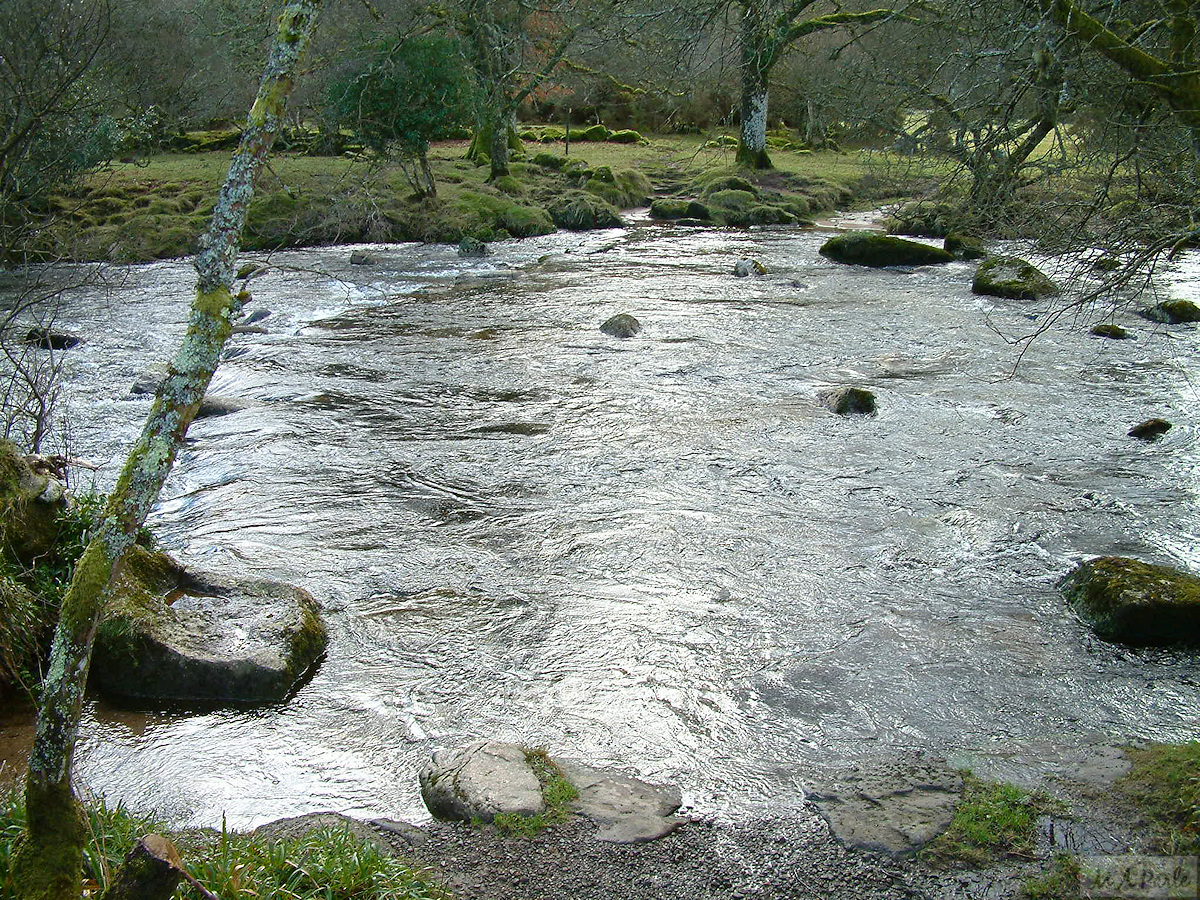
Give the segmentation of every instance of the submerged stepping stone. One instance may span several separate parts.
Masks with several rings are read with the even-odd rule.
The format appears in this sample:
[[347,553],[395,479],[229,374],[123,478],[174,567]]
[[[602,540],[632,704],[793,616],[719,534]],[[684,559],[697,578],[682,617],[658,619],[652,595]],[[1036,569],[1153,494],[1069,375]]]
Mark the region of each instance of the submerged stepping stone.
[[913,854],[948,827],[963,789],[962,777],[940,761],[896,762],[868,770],[856,767],[839,774],[826,783],[814,785],[807,795],[838,840],[851,847],[899,856]]

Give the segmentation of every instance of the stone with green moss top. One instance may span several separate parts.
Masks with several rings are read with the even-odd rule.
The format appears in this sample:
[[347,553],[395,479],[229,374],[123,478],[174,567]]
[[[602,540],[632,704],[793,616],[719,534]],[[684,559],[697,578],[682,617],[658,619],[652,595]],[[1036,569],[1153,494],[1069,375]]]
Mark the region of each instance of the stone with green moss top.
[[128,553],[99,630],[90,682],[108,696],[144,700],[258,703],[283,701],[303,680],[325,653],[327,634],[315,600],[303,589],[273,581],[232,579],[189,571],[165,554],[134,546]]
[[1174,568],[1121,557],[1100,557],[1080,563],[1060,584],[1061,591],[1071,606],[1098,636],[1106,640],[1137,646],[1200,645],[1200,577]]
[[942,264],[954,261],[954,256],[943,249],[918,242],[870,231],[855,231],[835,236],[824,243],[819,250],[820,255],[837,262],[868,267],[913,266]]
[[977,269],[972,284],[972,293],[1009,299],[1033,301],[1057,295],[1060,289],[1050,278],[1026,260],[1010,256],[993,256],[984,260]]
[[1184,324],[1200,322],[1200,308],[1190,300],[1180,299],[1171,299],[1157,303],[1152,307],[1140,311],[1140,315],[1149,320],[1163,324]]
[[620,227],[625,224],[613,205],[604,199],[589,192],[572,190],[550,201],[546,209],[557,227],[575,231]]
[[62,481],[48,469],[43,458],[24,456],[10,441],[0,441],[0,549],[5,555],[26,566],[51,552],[58,537],[60,514],[67,509],[68,501]]

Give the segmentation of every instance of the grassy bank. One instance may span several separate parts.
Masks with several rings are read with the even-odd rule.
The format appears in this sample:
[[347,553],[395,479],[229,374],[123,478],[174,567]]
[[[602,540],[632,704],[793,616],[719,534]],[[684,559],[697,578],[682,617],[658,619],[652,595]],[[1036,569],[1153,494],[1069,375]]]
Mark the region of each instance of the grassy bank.
[[[488,184],[488,169],[465,159],[466,142],[447,142],[434,147],[430,156],[438,188],[437,198],[416,199],[399,168],[347,157],[316,157],[284,153],[275,157],[250,210],[244,248],[260,250],[342,243],[409,240],[456,243],[466,237],[487,241],[546,233],[557,227],[585,228],[610,223],[607,209],[645,205],[653,195],[692,197],[715,178],[735,174],[731,147],[705,147],[700,137],[669,136],[631,144],[573,142],[565,159],[563,143],[527,143],[525,155],[511,163],[512,177]],[[160,155],[136,162],[115,163],[67,193],[54,197],[38,246],[48,255],[78,259],[130,262],[189,255],[212,210],[213,201],[230,159],[228,151]],[[746,177],[775,205],[815,214],[849,202],[905,193],[913,185],[885,184],[859,153],[775,151],[776,170]],[[746,203],[745,198],[726,196],[726,201]]]

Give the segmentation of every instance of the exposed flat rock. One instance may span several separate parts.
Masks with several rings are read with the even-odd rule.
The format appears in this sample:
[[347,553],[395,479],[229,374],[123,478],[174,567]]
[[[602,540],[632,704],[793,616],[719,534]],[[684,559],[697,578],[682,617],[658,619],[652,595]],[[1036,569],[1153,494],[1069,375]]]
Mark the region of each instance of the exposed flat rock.
[[304,589],[275,581],[230,578],[186,570],[165,554],[134,547],[128,555],[98,635],[90,682],[108,696],[145,700],[253,703],[282,701],[296,688],[324,654],[327,638],[314,598]]
[[633,777],[568,761],[557,761],[559,768],[580,793],[572,808],[598,825],[597,840],[622,844],[646,842],[660,838],[670,833],[687,820],[675,815],[682,802],[681,792],[674,786],[656,786]]
[[546,810],[539,781],[527,760],[524,749],[516,745],[493,741],[479,741],[461,748],[436,751],[419,773],[422,797],[431,814],[442,819],[464,821],[481,820],[490,823],[498,814],[535,815]]
[[827,783],[813,786],[808,795],[837,838],[847,846],[894,855],[913,854],[950,825],[963,785],[960,775],[939,761],[898,761],[884,767],[867,770],[856,768],[841,774]]

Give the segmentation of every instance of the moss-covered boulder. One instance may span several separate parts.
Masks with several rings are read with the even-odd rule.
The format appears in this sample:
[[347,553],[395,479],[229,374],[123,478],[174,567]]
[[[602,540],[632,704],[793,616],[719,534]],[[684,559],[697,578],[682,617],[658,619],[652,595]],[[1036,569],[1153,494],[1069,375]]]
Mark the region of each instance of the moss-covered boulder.
[[97,637],[90,682],[108,696],[165,702],[180,701],[267,703],[283,700],[302,682],[326,651],[327,635],[314,598],[303,589],[274,581],[234,579],[187,570],[166,554],[135,546],[127,555]]
[[559,228],[577,231],[616,227],[621,227],[624,223],[617,211],[609,202],[590,192],[574,190],[567,192],[551,201],[547,208],[552,219]]
[[0,441],[0,552],[24,566],[30,566],[53,550],[59,534],[59,516],[69,505],[63,481],[52,470],[48,460],[37,456],[25,456],[9,441]]
[[562,170],[568,161],[567,157],[556,154],[543,151],[534,155],[532,159],[533,163],[541,167],[557,171]]
[[994,256],[986,259],[979,265],[972,283],[972,291],[977,294],[1016,300],[1038,300],[1059,294],[1059,288],[1051,279],[1030,263],[1020,258],[1008,256]]
[[609,318],[599,327],[602,332],[610,336],[622,339],[632,337],[639,333],[642,327],[638,319],[631,314],[625,313],[620,313]]
[[1157,441],[1173,427],[1169,421],[1157,417],[1143,421],[1129,430],[1128,436],[1149,442]]
[[611,130],[601,124],[596,124],[588,128],[583,131],[583,140],[595,142],[600,142],[607,141],[612,134]]
[[678,198],[660,198],[654,200],[650,206],[650,214],[652,218],[663,220],[694,219],[708,219],[712,217],[708,206],[698,200]]
[[925,244],[871,231],[856,231],[835,236],[824,243],[819,250],[820,255],[837,262],[870,267],[911,266],[942,264],[953,261],[954,257],[943,249]]
[[929,201],[913,201],[902,206],[884,221],[884,225],[889,233],[923,237],[944,238],[952,231],[959,216],[957,210],[948,203]]
[[1164,324],[1183,324],[1200,322],[1200,307],[1191,301],[1182,299],[1172,299],[1157,303],[1153,306],[1140,311],[1140,315],[1149,320]]
[[457,252],[460,257],[469,258],[479,258],[487,256],[488,252],[486,243],[476,237],[468,235],[463,237],[458,244]]
[[642,142],[644,139],[638,131],[630,129],[623,129],[612,132],[607,138],[607,142],[622,144],[632,144]]
[[1132,336],[1128,330],[1114,323],[1101,323],[1094,326],[1090,329],[1090,334],[1096,336],[1114,340],[1126,340],[1131,338]]
[[772,225],[795,224],[798,218],[792,213],[778,206],[769,204],[758,204],[751,207],[748,213],[750,225]]
[[863,388],[847,386],[824,390],[818,394],[818,402],[832,412],[839,415],[874,415],[877,409],[876,396],[870,391]]
[[943,244],[943,248],[957,259],[966,260],[984,259],[987,255],[981,239],[958,233],[946,234]]
[[1100,557],[1081,563],[1060,583],[1060,589],[1070,605],[1092,628],[1098,636],[1106,640],[1137,646],[1200,645],[1200,578],[1173,568],[1120,557]]
[[759,197],[759,190],[757,186],[747,179],[739,175],[731,174],[718,174],[702,178],[698,184],[701,194],[705,196],[710,196],[719,192],[729,190],[741,191],[751,194],[755,197]]

